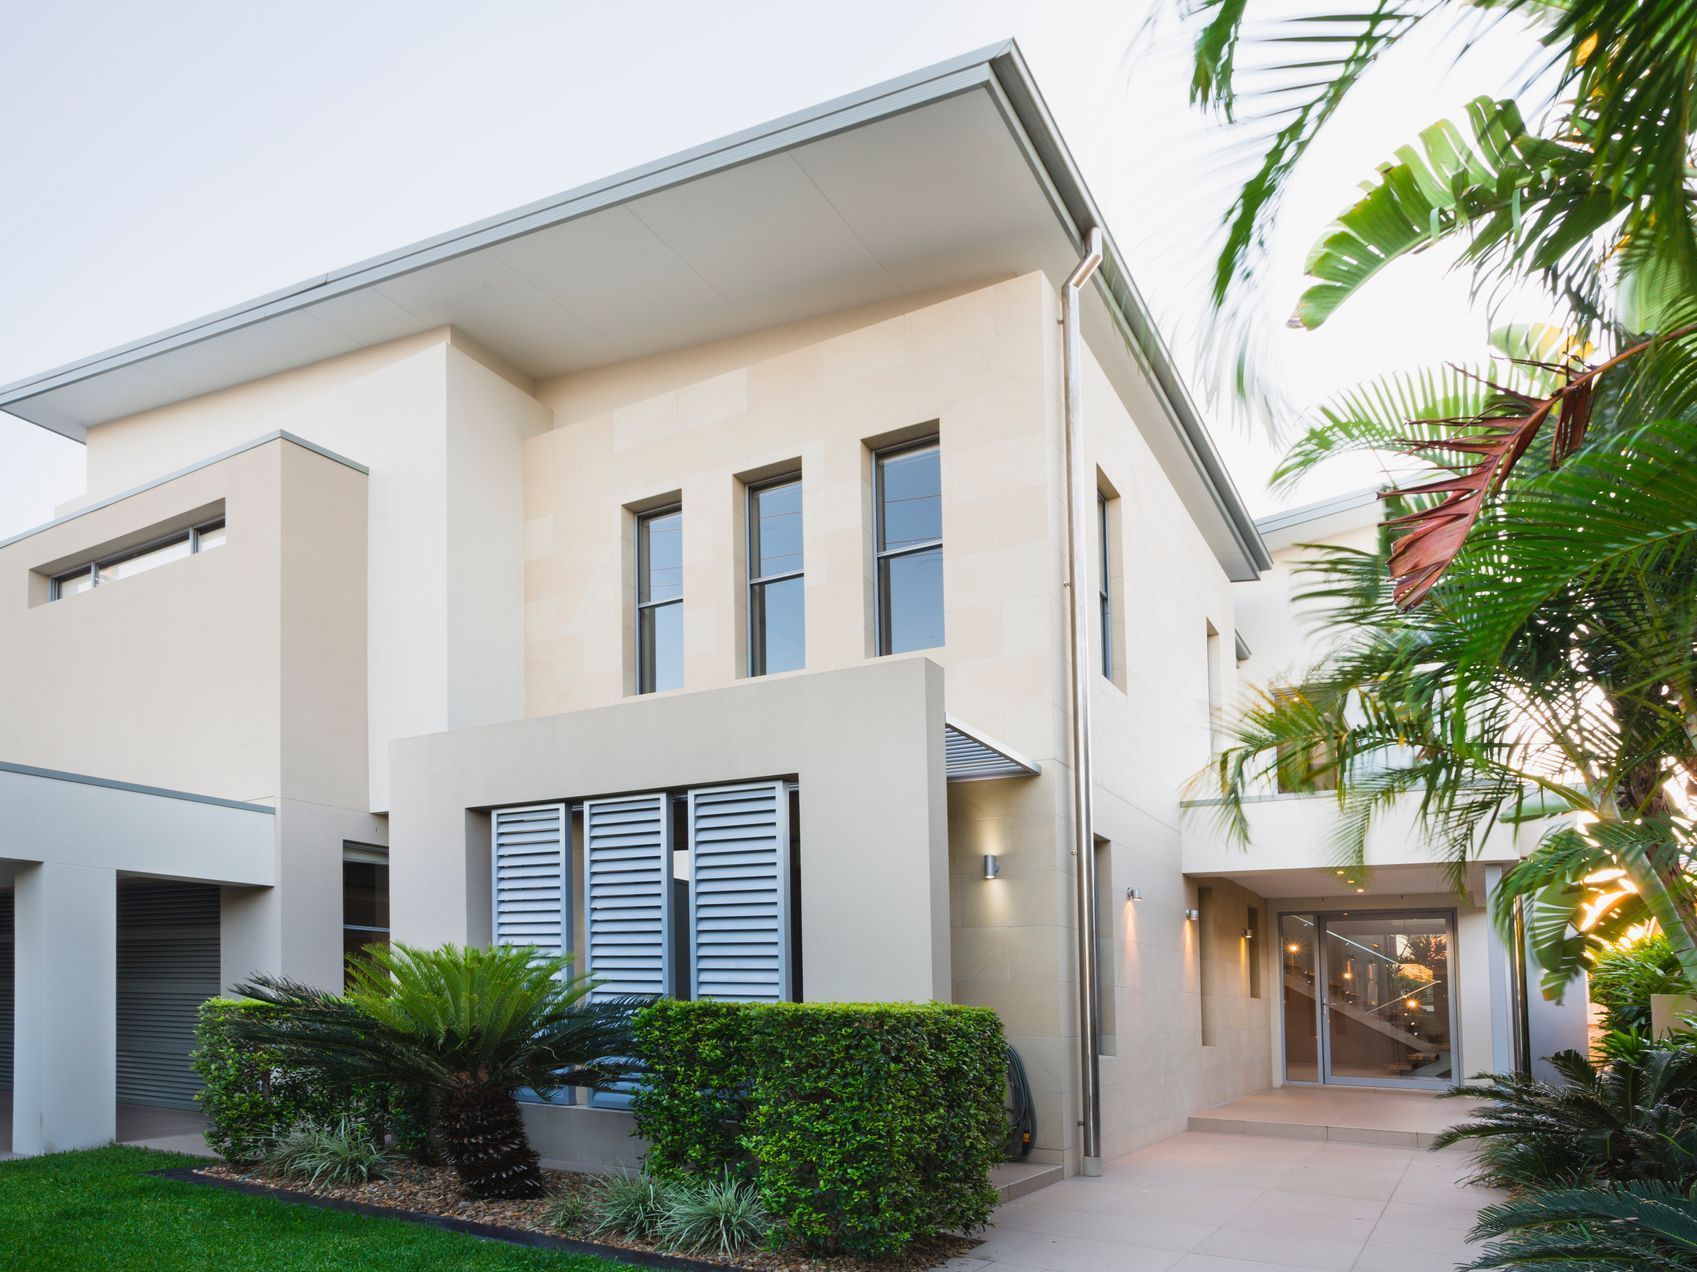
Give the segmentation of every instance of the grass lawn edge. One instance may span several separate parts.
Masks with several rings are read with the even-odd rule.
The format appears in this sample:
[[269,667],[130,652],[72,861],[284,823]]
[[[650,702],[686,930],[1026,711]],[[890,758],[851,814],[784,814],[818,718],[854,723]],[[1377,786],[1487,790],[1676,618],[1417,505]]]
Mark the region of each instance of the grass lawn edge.
[[740,1272],[736,1265],[692,1259],[681,1256],[635,1250],[446,1216],[332,1198],[265,1184],[205,1175],[198,1166],[183,1166],[144,1172],[152,1177],[277,1200],[284,1203],[415,1223],[491,1241],[594,1257],[625,1265],[685,1272]]

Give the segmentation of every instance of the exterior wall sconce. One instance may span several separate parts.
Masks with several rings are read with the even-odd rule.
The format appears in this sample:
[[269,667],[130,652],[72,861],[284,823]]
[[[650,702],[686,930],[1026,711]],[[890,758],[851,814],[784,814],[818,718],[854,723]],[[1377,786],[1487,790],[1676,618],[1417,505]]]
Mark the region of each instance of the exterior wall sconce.
[[1135,887],[1128,887],[1126,890],[1126,899],[1129,901],[1137,901],[1142,899],[1142,893],[1140,889]]
[[1247,927],[1242,929],[1242,937],[1245,939],[1253,939],[1255,934],[1253,928]]
[[1195,908],[1187,908],[1184,912],[1185,917],[1188,921],[1195,922],[1199,920],[1200,914],[1199,910]]
[[999,876],[999,860],[997,854],[984,854],[983,859],[983,877],[987,880],[993,880]]

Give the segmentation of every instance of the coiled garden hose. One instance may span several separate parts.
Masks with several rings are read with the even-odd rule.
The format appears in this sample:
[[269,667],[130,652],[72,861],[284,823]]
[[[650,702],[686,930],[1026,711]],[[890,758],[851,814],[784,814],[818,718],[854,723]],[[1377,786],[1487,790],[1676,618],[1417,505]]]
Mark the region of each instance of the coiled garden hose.
[[1006,1046],[1008,1095],[1005,1106],[1009,1125],[1008,1136],[1004,1150],[1005,1160],[1016,1161],[1025,1158],[1032,1149],[1036,1126],[1034,1101],[1021,1058],[1013,1047]]

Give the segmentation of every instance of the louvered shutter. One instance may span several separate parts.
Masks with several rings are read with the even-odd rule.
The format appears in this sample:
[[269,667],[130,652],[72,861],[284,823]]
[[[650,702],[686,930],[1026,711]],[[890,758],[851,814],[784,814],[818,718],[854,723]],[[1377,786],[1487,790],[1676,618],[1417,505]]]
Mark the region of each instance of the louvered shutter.
[[694,998],[745,1001],[777,1001],[791,998],[789,943],[790,919],[790,846],[787,786],[780,781],[695,789],[689,793],[692,982]]
[[494,944],[510,946],[534,946],[545,955],[556,956],[571,950],[570,820],[565,804],[552,804],[496,809],[491,817],[493,925]]
[[671,826],[667,795],[661,793],[622,798],[591,800],[584,803],[585,868],[587,911],[586,972],[599,983],[593,994],[597,1000],[624,995],[664,995],[669,991],[671,914],[670,881]]
[[200,1004],[220,992],[220,892],[217,887],[199,884],[130,880],[120,883],[117,898],[116,963],[116,1085],[118,1102],[161,1107],[193,1108],[202,1083],[189,1062]]

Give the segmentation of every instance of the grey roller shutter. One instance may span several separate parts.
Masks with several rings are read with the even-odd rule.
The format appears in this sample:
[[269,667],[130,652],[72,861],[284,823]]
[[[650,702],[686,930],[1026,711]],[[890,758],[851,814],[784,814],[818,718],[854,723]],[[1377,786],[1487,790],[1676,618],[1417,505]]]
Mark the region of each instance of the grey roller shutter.
[[696,789],[689,792],[691,867],[691,935],[693,997],[741,1001],[777,1001],[791,998],[790,941],[790,865],[789,802],[786,784],[780,781]]
[[570,820],[565,804],[557,803],[495,810],[492,815],[492,885],[494,942],[499,945],[531,946],[548,955],[559,955],[571,949],[571,907],[569,861]]
[[671,825],[667,795],[659,793],[624,798],[588,800],[584,805],[586,908],[586,973],[599,983],[593,994],[597,1000],[624,995],[665,995],[669,990],[671,917],[670,882]]
[[220,890],[208,885],[125,880],[119,887],[117,901],[117,1093],[118,1102],[165,1107],[193,1108],[201,1083],[189,1063],[199,1006],[220,992]]
[[13,1082],[15,939],[15,909],[14,892],[0,892],[0,1091],[11,1091]]

